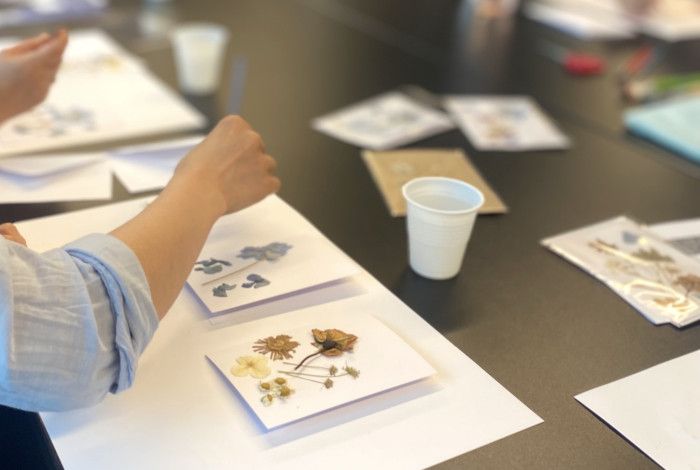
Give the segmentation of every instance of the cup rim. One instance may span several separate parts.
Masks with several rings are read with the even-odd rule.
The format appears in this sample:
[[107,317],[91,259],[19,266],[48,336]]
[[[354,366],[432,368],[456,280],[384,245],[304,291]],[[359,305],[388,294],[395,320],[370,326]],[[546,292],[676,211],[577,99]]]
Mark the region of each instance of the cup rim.
[[171,38],[174,38],[183,33],[194,32],[215,32],[221,35],[222,39],[228,40],[230,34],[228,28],[224,25],[218,23],[202,21],[189,21],[176,24],[170,32]]
[[[404,184],[402,187],[402,194],[405,200],[418,207],[427,211],[440,214],[447,214],[451,215],[466,214],[477,211],[484,204],[485,200],[483,193],[476,187],[460,179],[437,176],[428,176],[424,177],[419,177],[412,179]],[[409,197],[407,193],[409,186],[420,183],[425,181],[447,181],[464,187],[475,192],[478,197],[478,203],[468,209],[453,210],[435,209],[419,203]]]

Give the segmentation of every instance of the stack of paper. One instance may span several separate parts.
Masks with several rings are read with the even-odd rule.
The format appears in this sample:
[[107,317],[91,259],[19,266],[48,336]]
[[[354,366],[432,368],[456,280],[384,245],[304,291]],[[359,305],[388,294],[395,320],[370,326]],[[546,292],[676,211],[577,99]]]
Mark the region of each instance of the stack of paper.
[[112,178],[109,165],[100,153],[78,155],[70,154],[45,157],[21,157],[0,159],[0,203],[40,203],[73,200],[97,200],[110,199],[112,194]]
[[700,263],[659,238],[643,226],[625,217],[616,218],[543,240],[542,244],[583,269],[603,282],[654,324],[671,323],[679,328],[700,320]]
[[114,173],[130,193],[147,191],[164,188],[172,176],[180,160],[196,145],[205,137],[198,135],[180,139],[164,141],[143,145],[118,148],[107,152],[107,157]]
[[[179,97],[148,71],[140,61],[126,52],[106,35],[98,30],[71,32],[68,48],[56,80],[46,100],[38,107],[6,122],[0,128],[0,156],[31,152],[140,136],[198,128],[205,124],[205,118]],[[15,40],[5,40],[0,44],[0,48],[14,44]]]

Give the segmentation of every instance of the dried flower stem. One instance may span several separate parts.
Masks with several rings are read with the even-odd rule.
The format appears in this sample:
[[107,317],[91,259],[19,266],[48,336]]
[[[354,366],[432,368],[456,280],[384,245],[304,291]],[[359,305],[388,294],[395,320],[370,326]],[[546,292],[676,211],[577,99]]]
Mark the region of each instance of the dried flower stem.
[[223,275],[213,279],[209,280],[205,281],[207,282],[202,283],[202,286],[205,286],[227,278],[235,274],[241,273],[240,272],[251,268],[262,261],[263,260],[258,260],[251,264],[243,267],[234,271],[229,272]]
[[[328,370],[329,368],[330,367],[324,366],[320,366],[308,365],[303,366],[306,368],[311,368]],[[283,361],[282,364],[294,366],[298,366],[300,364],[293,362],[291,362]]]
[[278,373],[289,375],[295,377],[300,377],[304,376],[309,377],[317,377],[321,378],[338,377],[342,377],[350,374],[347,373],[333,376],[329,374],[325,375],[315,374],[311,374],[299,372],[287,371],[278,371]]
[[[312,379],[301,376],[295,375],[291,375],[293,376],[296,378],[297,378],[320,384],[325,384],[325,382]],[[280,371],[280,373],[286,373],[281,371]]]

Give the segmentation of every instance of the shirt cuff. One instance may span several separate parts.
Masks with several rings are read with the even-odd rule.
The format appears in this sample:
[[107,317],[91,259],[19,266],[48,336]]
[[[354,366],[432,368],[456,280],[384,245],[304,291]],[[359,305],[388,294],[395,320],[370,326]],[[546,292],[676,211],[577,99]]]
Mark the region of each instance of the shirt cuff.
[[120,357],[120,373],[114,393],[130,387],[134,380],[138,358],[144,350],[158,326],[158,318],[153,304],[147,279],[138,258],[128,246],[114,236],[103,234],[90,234],[64,246],[65,251],[71,256],[91,265],[101,277],[106,290],[115,319],[115,341]]

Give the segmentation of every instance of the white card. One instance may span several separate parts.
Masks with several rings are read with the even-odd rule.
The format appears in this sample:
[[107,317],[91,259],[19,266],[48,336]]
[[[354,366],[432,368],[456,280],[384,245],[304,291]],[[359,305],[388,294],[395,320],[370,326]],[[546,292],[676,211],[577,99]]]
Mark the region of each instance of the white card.
[[0,128],[0,156],[66,147],[160,133],[180,131],[200,127],[205,123],[205,118],[147,70],[138,60],[125,52],[107,36],[98,30],[71,32],[64,61],[47,98],[41,105],[6,122]]
[[359,269],[355,262],[327,241],[321,233],[298,213],[276,196],[271,196],[253,206],[220,219],[212,231],[188,279],[188,285],[211,313],[217,313],[323,284],[356,274]]
[[697,398],[700,394],[700,351],[696,351],[576,396],[575,398],[665,469],[700,469],[700,405]]
[[445,106],[475,148],[481,150],[516,151],[556,149],[568,148],[570,144],[568,138],[560,132],[532,99],[526,96],[450,96],[445,101]]
[[400,92],[389,92],[313,120],[312,127],[317,130],[349,143],[373,150],[382,150],[392,148],[417,141],[448,130],[454,127],[448,116],[416,102]]
[[[298,324],[294,312],[247,325],[245,337],[236,331],[236,327],[229,328],[234,346],[225,350],[206,354],[268,430],[413,382],[435,375],[435,370],[417,353],[396,334],[367,312],[330,313],[322,306],[316,308],[317,321],[312,324]],[[312,329],[324,332],[333,329],[338,330],[333,337],[352,342],[351,350],[331,357],[320,354],[311,357],[295,371],[295,364],[299,365],[305,357],[323,350],[315,340]],[[281,384],[276,384],[275,379],[284,379],[288,394],[285,398]],[[325,351],[341,351],[338,347],[330,348]],[[240,366],[246,363],[250,360],[251,367]],[[258,377],[263,375],[267,369],[270,375]],[[324,333],[319,339],[330,336]]]
[[149,144],[119,148],[108,152],[107,157],[116,176],[130,193],[146,191],[164,188],[171,178],[180,160],[197,144],[202,140],[204,136],[195,136],[181,139],[170,140]]
[[77,155],[73,154],[44,156],[28,156],[4,159],[0,160],[0,203],[43,203],[48,202],[110,199],[112,194],[112,178],[109,166],[101,153]]
[[685,326],[700,319],[700,264],[696,261],[657,237],[644,227],[625,217],[619,217],[543,240],[542,244],[583,269],[603,282],[654,324],[671,323],[676,326]]

